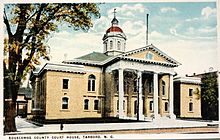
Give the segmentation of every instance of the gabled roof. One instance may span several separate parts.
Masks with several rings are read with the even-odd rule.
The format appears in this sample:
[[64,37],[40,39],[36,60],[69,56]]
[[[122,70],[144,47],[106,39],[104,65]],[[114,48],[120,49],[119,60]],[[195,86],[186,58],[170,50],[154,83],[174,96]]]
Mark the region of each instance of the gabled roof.
[[123,54],[121,55],[124,56],[128,56],[132,54],[139,53],[147,50],[151,50],[153,51],[159,55],[164,58],[169,62],[177,65],[181,65],[182,64],[178,62],[174,59],[169,56],[165,53],[158,49],[158,48],[151,44],[151,45],[146,46],[141,48],[136,49],[126,52]]
[[[99,66],[103,66],[109,64],[109,63],[117,61],[121,59],[124,60],[139,62],[143,63],[154,64],[162,65],[167,66],[175,67],[181,64],[175,60],[167,55],[157,48],[151,44],[152,45],[150,45],[140,48],[126,52],[125,53],[114,56],[109,56],[105,54],[97,52],[95,52],[76,58],[77,59],[63,61],[63,63],[68,64],[79,64],[86,65]],[[167,60],[167,62],[154,61],[150,60],[143,59],[137,58],[133,58],[129,57],[129,55],[141,52],[147,50],[149,50],[148,49],[153,51],[159,55]]]

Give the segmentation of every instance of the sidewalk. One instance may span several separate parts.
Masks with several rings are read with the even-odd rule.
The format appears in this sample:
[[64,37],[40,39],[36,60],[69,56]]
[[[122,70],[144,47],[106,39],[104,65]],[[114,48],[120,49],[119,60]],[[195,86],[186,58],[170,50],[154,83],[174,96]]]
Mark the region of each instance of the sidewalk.
[[46,124],[41,127],[37,126],[26,121],[25,119],[21,118],[16,118],[17,130],[19,132],[7,133],[10,134],[31,134],[38,133],[45,134],[49,133],[68,132],[92,132],[96,131],[100,132],[104,131],[121,130],[139,130],[148,129],[169,128],[187,128],[206,127],[207,125],[211,125],[218,124],[218,122],[202,122],[198,121],[178,120],[162,119],[157,121],[149,122],[142,122],[122,123],[106,123],[86,124],[63,124],[63,130],[60,130],[60,124]]

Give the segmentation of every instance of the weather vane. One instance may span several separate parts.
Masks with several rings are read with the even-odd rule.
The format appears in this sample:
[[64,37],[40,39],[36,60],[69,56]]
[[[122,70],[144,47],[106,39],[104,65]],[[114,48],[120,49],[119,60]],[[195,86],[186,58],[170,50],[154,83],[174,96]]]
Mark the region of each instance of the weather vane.
[[113,11],[114,15],[114,19],[116,16],[116,8],[114,8],[114,13]]

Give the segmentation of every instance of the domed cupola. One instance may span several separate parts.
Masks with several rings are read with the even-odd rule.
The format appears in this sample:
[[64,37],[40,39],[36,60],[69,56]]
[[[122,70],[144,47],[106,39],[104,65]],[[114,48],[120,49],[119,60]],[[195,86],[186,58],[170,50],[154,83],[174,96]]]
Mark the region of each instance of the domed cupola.
[[123,32],[123,31],[118,25],[119,22],[116,17],[116,9],[114,9],[114,17],[111,22],[112,23],[111,27],[106,30],[106,32],[103,37],[104,52],[105,54],[114,56],[125,52],[126,41],[126,37],[124,33]]

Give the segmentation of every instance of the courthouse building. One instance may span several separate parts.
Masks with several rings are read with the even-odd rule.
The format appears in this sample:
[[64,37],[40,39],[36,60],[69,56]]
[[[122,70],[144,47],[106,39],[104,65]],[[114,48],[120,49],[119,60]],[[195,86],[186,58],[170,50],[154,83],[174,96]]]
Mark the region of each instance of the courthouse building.
[[[177,117],[174,113],[174,90],[173,79],[176,74],[174,68],[181,64],[151,44],[140,48],[137,43],[137,49],[126,51],[126,36],[122,29],[118,25],[119,21],[114,16],[109,29],[107,29],[102,39],[103,41],[103,53],[95,52],[70,60],[65,60],[62,64],[49,63],[45,64],[38,72],[33,72],[31,76],[33,91],[33,96],[32,103],[33,107],[32,112],[33,116],[37,117],[41,117],[47,120],[89,118],[101,118],[112,117],[122,119],[133,119],[144,120],[166,118],[174,119]],[[185,104],[180,104],[179,108],[184,108]],[[195,106],[194,110],[200,110],[199,106]],[[186,85],[190,87],[190,84]]]

